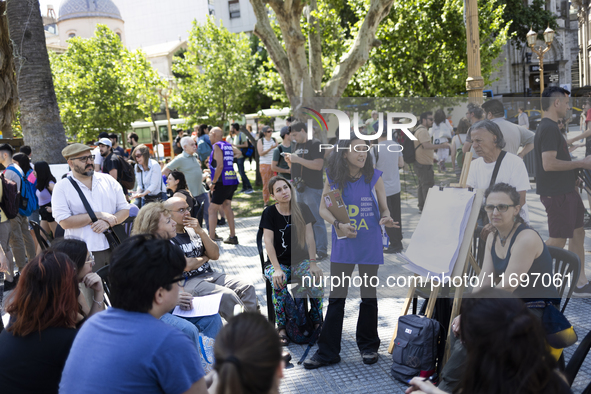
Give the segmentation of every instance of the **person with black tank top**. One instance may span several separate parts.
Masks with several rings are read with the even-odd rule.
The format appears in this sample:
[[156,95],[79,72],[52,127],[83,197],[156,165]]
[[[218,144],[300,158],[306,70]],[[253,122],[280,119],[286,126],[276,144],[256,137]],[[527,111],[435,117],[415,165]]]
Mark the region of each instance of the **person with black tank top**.
[[[489,187],[485,193],[486,200],[484,208],[494,229],[487,237],[483,266],[478,279],[479,286],[474,292],[479,292],[485,289],[497,288],[506,291],[523,300],[534,315],[541,319],[545,307],[559,306],[560,302],[559,294],[552,281],[544,280],[545,277],[553,278],[552,258],[546,245],[538,233],[525,224],[519,213],[521,208],[519,194],[514,187],[505,183],[498,183]],[[458,340],[452,346],[452,352],[448,362],[442,371],[442,381],[439,387],[444,391],[454,392],[466,367],[466,350]],[[451,324],[455,336],[461,335],[460,330],[461,317],[457,316]]]

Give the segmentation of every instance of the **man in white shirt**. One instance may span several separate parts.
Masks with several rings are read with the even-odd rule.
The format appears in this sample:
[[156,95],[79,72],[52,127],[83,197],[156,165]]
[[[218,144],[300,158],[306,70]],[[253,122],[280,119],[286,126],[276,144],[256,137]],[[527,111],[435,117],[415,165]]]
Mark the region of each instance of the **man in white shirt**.
[[103,233],[109,228],[125,221],[129,214],[129,207],[120,184],[108,174],[95,173],[93,159],[90,148],[82,144],[76,143],[63,148],[62,153],[72,170],[72,180],[77,183],[95,214],[98,220],[93,223],[78,193],[68,178],[58,181],[54,187],[52,195],[52,214],[55,219],[65,231],[65,236],[75,237],[84,240],[95,259],[94,272],[108,263],[111,253],[107,239]]
[[[402,146],[395,142],[387,139],[386,132],[381,135],[376,146],[375,144],[370,151],[373,158],[375,168],[381,171],[387,198],[387,204],[392,218],[401,225],[399,228],[392,228],[386,227],[386,231],[388,235],[390,244],[384,253],[399,253],[403,251],[402,238],[401,207],[401,202],[400,195],[401,189],[399,169],[404,166],[404,162],[402,152]],[[373,128],[376,132],[379,126],[378,122],[373,124]],[[384,125],[384,130],[386,129],[386,125]]]
[[495,122],[488,120],[483,120],[473,125],[471,130],[473,146],[480,157],[471,163],[470,169],[467,180],[467,185],[477,189],[487,189],[490,185],[494,170],[497,160],[501,160],[498,172],[494,183],[506,183],[516,188],[520,195],[520,201],[521,209],[520,214],[526,223],[529,223],[528,208],[526,202],[526,192],[531,188],[526,167],[522,159],[511,153],[505,152],[504,157],[499,158],[505,143],[504,137],[499,127]]
[[518,108],[518,125],[522,126],[528,129],[529,129],[529,119],[528,114],[524,112],[524,108]]

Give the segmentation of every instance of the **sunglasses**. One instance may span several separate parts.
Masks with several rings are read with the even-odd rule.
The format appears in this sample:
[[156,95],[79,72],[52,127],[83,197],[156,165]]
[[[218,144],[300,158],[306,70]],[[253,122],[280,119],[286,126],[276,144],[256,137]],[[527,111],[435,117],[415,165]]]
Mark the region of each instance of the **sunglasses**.
[[513,206],[514,208],[515,204],[510,205],[506,204],[500,204],[496,205],[488,204],[484,206],[485,211],[488,213],[492,213],[496,208],[497,210],[497,211],[502,213],[507,212],[508,208]]
[[95,155],[90,155],[88,156],[79,157],[75,158],[72,158],[72,160],[79,160],[81,162],[85,162],[90,159],[90,160],[94,160],[95,159]]
[[144,155],[141,154],[137,154],[139,155],[135,155],[133,156],[137,159],[138,158],[140,158]]

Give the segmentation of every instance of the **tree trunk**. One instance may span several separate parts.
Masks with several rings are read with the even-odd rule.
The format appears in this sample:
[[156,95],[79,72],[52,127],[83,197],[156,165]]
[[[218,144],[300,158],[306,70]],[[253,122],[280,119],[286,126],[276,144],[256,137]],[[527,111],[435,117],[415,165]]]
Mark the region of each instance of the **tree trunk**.
[[13,51],[9,36],[7,19],[5,14],[6,8],[6,2],[0,0],[0,129],[3,138],[13,138],[12,122],[17,108],[17,86],[13,56]]
[[[341,97],[351,78],[360,67],[368,60],[371,49],[382,44],[375,36],[379,24],[388,14],[394,0],[371,0],[368,11],[350,50],[342,57],[332,73],[331,79],[321,88],[321,82],[323,73],[321,52],[322,48],[320,26],[311,13],[317,9],[317,0],[311,0],[306,8],[304,0],[250,0],[257,19],[254,30],[265,46],[281,78],[293,111],[297,113],[310,98],[317,97],[337,98]],[[285,50],[272,28],[266,6],[268,5],[272,8],[282,33]],[[305,9],[308,22],[315,28],[308,38],[308,47],[299,22]]]
[[15,45],[15,61],[19,101],[21,114],[21,122],[25,143],[31,147],[36,160],[52,163],[66,163],[61,153],[62,149],[67,145],[65,133],[60,117],[58,104],[55,93],[46,45],[42,19],[38,0],[7,0],[7,17],[9,25],[10,36]]

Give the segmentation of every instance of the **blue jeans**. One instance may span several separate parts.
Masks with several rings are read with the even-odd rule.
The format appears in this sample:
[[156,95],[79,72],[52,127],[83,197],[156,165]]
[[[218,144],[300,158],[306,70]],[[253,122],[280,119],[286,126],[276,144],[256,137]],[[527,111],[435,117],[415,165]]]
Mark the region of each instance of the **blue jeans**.
[[160,319],[165,323],[179,329],[185,333],[195,345],[197,350],[199,350],[199,337],[200,333],[205,336],[214,339],[223,325],[221,318],[219,314],[209,316],[188,318],[183,318],[173,315],[170,313],[165,313]]
[[324,219],[319,215],[319,208],[323,189],[314,189],[307,186],[303,193],[297,192],[297,201],[302,203],[308,206],[313,214],[316,221],[313,226],[314,236],[316,244],[316,249],[317,253],[327,253],[327,232]]
[[238,172],[239,172],[242,183],[242,190],[247,190],[252,189],[252,187],[248,178],[245,173],[245,168],[244,166],[245,158],[237,158],[236,160],[238,168]]

